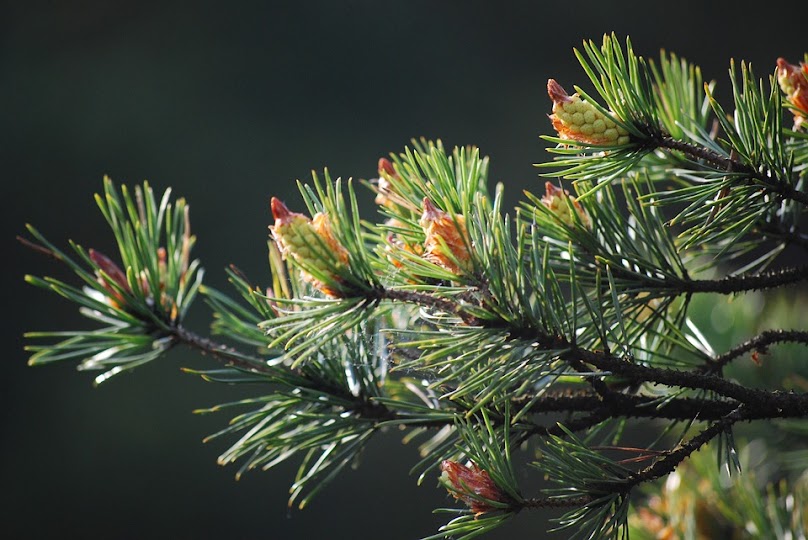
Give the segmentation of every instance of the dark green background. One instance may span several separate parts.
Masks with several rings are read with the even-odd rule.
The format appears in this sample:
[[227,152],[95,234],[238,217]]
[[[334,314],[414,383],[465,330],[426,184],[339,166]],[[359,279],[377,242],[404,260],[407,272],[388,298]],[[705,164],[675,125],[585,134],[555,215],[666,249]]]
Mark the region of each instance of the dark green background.
[[[4,4],[0,12],[0,158],[2,167],[3,335],[6,344],[0,390],[0,494],[0,531],[16,538],[413,538],[431,533],[441,521],[429,511],[449,502],[432,477],[419,488],[406,473],[416,457],[415,447],[400,447],[397,432],[373,441],[358,471],[348,471],[305,511],[287,511],[285,501],[294,468],[249,474],[237,484],[233,468],[219,468],[214,462],[224,443],[201,444],[201,439],[228,421],[225,415],[198,417],[190,410],[243,396],[246,389],[211,385],[181,374],[178,367],[212,365],[184,350],[94,390],[90,374],[74,372],[72,364],[31,370],[25,366],[22,331],[74,328],[85,324],[67,303],[23,284],[24,272],[67,277],[59,267],[14,243],[14,237],[30,221],[60,245],[70,239],[112,253],[110,239],[92,200],[104,173],[129,184],[148,179],[159,190],[169,186],[188,198],[209,284],[224,286],[222,267],[234,261],[258,280],[266,278],[265,246],[269,196],[275,194],[299,206],[293,181],[327,165],[335,176],[371,177],[378,157],[401,149],[412,136],[441,137],[447,145],[475,144],[492,157],[492,181],[505,181],[512,205],[523,188],[541,189],[531,164],[546,158],[539,134],[549,132],[546,79],[553,76],[567,87],[586,81],[570,49],[609,30],[631,35],[638,53],[654,57],[661,46],[694,60],[725,89],[729,57],[751,60],[761,75],[771,71],[778,56],[799,60],[806,46],[795,21],[772,3],[679,2],[423,2],[210,3],[88,1]],[[526,514],[491,538],[544,538],[542,519]],[[189,324],[203,331],[209,320],[201,302]]]

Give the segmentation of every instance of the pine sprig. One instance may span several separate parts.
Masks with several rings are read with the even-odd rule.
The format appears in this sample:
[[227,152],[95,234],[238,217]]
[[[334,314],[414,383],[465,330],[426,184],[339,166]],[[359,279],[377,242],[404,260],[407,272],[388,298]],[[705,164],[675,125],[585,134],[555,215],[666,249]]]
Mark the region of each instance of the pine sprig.
[[550,481],[561,486],[546,490],[551,497],[560,501],[567,499],[577,500],[584,499],[585,503],[568,512],[558,519],[559,526],[557,530],[574,529],[571,538],[603,539],[610,538],[627,538],[628,499],[623,487],[632,472],[600,453],[591,449],[562,424],[561,428],[565,436],[551,435],[542,449],[541,459],[532,465],[548,476]]
[[157,359],[175,343],[174,331],[180,324],[200,288],[203,273],[197,260],[190,260],[190,251],[196,239],[191,236],[187,205],[183,199],[170,203],[170,190],[166,190],[159,203],[147,182],[130,192],[124,185],[119,193],[110,179],[104,178],[104,196],[97,195],[96,200],[118,243],[121,260],[121,267],[103,254],[71,242],[74,257],[58,249],[34,228],[28,227],[41,249],[68,266],[84,284],[83,289],[55,279],[26,276],[27,282],[61,295],[78,306],[81,314],[104,326],[94,330],[63,332],[33,332],[26,334],[27,338],[61,340],[44,346],[30,345],[26,349],[34,353],[28,363],[35,365],[64,360],[80,360],[79,370],[107,370],[94,380],[98,384],[117,374]]

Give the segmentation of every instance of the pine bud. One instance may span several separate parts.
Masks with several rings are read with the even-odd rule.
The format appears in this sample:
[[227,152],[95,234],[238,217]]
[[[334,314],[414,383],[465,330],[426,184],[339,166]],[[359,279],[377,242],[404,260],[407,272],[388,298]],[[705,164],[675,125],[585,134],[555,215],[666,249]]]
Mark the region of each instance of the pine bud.
[[576,94],[569,96],[560,84],[553,79],[549,79],[547,86],[549,96],[553,101],[553,114],[549,116],[555,129],[560,137],[591,145],[618,145],[627,144],[630,140],[628,132],[622,127],[616,124],[612,118],[604,115],[590,103],[584,101]]
[[490,477],[488,472],[479,468],[472,462],[469,467],[450,460],[443,460],[440,466],[442,473],[440,478],[441,482],[457,500],[463,501],[477,516],[497,508],[478,498],[478,497],[492,501],[505,503],[508,499],[500,490]]
[[792,109],[795,119],[795,129],[798,129],[808,116],[808,64],[801,62],[800,66],[788,63],[784,58],[778,58],[777,63],[777,78],[781,89],[790,103],[797,109]]
[[575,197],[569,195],[567,191],[557,187],[548,181],[545,185],[546,192],[541,201],[544,205],[547,208],[563,222],[569,226],[573,226],[574,222],[567,200],[571,203],[581,222],[587,228],[591,228],[591,222],[585,210]]
[[377,181],[378,191],[375,199],[375,203],[382,206],[387,206],[388,208],[392,208],[396,205],[389,199],[392,194],[392,186],[391,179],[397,176],[392,164],[387,158],[380,158],[378,162],[378,171],[379,177]]
[[92,262],[98,266],[100,271],[104,273],[106,277],[102,276],[100,272],[96,272],[98,281],[108,292],[111,304],[118,308],[122,307],[125,302],[123,295],[110,284],[111,281],[118,285],[123,291],[132,292],[125,274],[118,265],[105,255],[93,249],[89,249],[88,255]]
[[398,175],[394,168],[392,163],[386,158],[383,157],[378,160],[378,172],[380,177],[391,179],[397,177]]
[[456,275],[461,275],[468,269],[470,260],[469,248],[470,242],[465,225],[465,218],[461,215],[452,216],[436,207],[428,198],[423,198],[423,213],[419,223],[426,235],[425,244],[425,257],[435,262]]
[[[312,220],[300,213],[292,212],[278,199],[274,197],[271,200],[271,209],[276,223],[270,227],[274,239],[284,259],[291,258],[303,266],[314,269],[330,277],[333,282],[341,281],[336,272],[340,266],[347,265],[349,257],[347,251],[334,236],[328,216],[322,213],[316,214]],[[304,271],[302,276],[318,289],[332,296],[338,296],[337,291],[327,283],[323,283]]]
[[406,212],[417,212],[418,208],[403,196],[399,190],[401,188],[402,178],[400,174],[396,171],[393,164],[387,158],[380,158],[378,164],[378,171],[379,177],[375,180],[377,195],[375,199],[375,203],[397,213]]

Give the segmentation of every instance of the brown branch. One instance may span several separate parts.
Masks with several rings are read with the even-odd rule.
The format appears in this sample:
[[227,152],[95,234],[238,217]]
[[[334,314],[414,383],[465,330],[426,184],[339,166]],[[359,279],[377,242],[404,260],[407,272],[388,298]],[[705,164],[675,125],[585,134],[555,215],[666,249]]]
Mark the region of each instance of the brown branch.
[[541,497],[526,499],[517,506],[521,509],[557,508],[578,507],[583,506],[593,501],[593,497],[586,495],[581,496],[565,498]]
[[434,308],[448,313],[460,317],[464,323],[470,326],[477,326],[481,323],[477,318],[468,313],[462,304],[430,294],[414,291],[379,287],[374,290],[373,296],[369,300],[387,300],[413,304]]
[[769,391],[749,388],[717,376],[694,372],[650,367],[637,364],[603,353],[588,351],[577,348],[565,354],[573,354],[600,369],[610,371],[639,382],[650,382],[685,388],[709,390],[748,405],[753,408],[793,408],[799,416],[808,416],[808,394],[800,394],[777,391]]
[[653,464],[634,474],[628,480],[624,490],[627,491],[638,484],[656,479],[671,473],[681,462],[704,445],[722,432],[726,430],[736,422],[745,419],[745,411],[740,407],[722,419],[716,422],[686,442],[669,452],[663,457],[657,460]]
[[[738,407],[739,402],[735,400],[689,398],[676,398],[660,402],[658,398],[644,396],[615,393],[611,401],[605,402],[598,395],[569,396],[547,396],[530,405],[530,414],[543,414],[557,412],[586,412],[599,415],[606,414],[608,418],[624,417],[629,418],[661,418],[673,420],[687,420],[714,421],[719,420],[729,414]],[[777,418],[800,417],[803,413],[798,409],[792,408],[784,409],[773,404],[748,410],[745,417],[750,420]],[[516,400],[511,403],[518,410],[523,400]]]
[[680,293],[713,293],[728,294],[751,291],[769,288],[775,288],[796,283],[808,279],[808,265],[798,267],[789,267],[777,270],[753,274],[730,276],[716,280],[687,280],[682,282],[682,286],[678,288]]
[[[177,343],[181,343],[215,359],[229,366],[253,373],[259,373],[276,377],[280,374],[278,369],[268,365],[266,361],[262,358],[244,354],[233,348],[199,335],[181,326],[177,326],[172,329],[172,335]],[[344,408],[348,412],[353,412],[363,419],[376,423],[398,420],[404,422],[407,417],[364,395],[357,396],[342,388],[336,387],[315,379],[298,370],[290,370],[289,374],[299,377],[299,387],[304,390],[328,393],[333,396],[346,401],[349,405]],[[419,424],[426,427],[439,427],[453,422],[429,420]]]
[[794,284],[808,279],[808,266],[790,267],[753,274],[745,274],[734,276],[729,276],[717,279],[695,280],[688,277],[660,279],[648,277],[626,270],[615,264],[609,263],[614,276],[633,281],[640,281],[650,288],[663,291],[669,291],[676,296],[684,294],[705,293],[731,294],[780,287]]
[[[667,401],[657,406],[652,398],[610,392],[608,398],[592,394],[586,395],[547,396],[530,405],[530,413],[535,414],[558,412],[590,412],[585,416],[573,419],[565,423],[566,428],[576,431],[588,428],[610,418],[626,417],[645,418],[664,418],[674,420],[686,420],[697,419],[706,421],[719,420],[737,407],[737,403],[727,401],[686,398],[679,398]],[[436,428],[454,424],[454,418],[419,420],[366,397],[349,395],[341,389],[323,385],[301,373],[295,373],[307,389],[328,392],[352,403],[347,409],[372,422],[399,423],[403,425]],[[246,355],[232,348],[196,334],[183,327],[176,327],[172,332],[177,342],[186,345],[225,364],[251,372],[272,375],[278,373],[260,357]],[[791,394],[777,395],[778,400],[772,403],[758,402],[757,407],[747,414],[748,419],[800,417],[804,415],[808,404],[799,400],[800,406],[783,405],[780,401],[785,398],[796,402],[799,396]],[[561,434],[557,426],[547,427],[534,424],[527,431],[527,435],[538,435]],[[447,402],[460,413],[466,413],[468,408],[456,402]],[[512,403],[520,409],[519,399]],[[495,421],[504,421],[495,417]]]
[[757,170],[749,165],[740,161],[725,157],[709,149],[690,143],[678,140],[666,134],[651,135],[651,143],[657,147],[662,149],[678,151],[693,159],[703,160],[719,169],[736,171],[762,184],[766,190],[780,195],[785,198],[800,202],[803,206],[808,206],[808,193],[796,189],[786,180],[778,178]]
[[766,352],[768,347],[776,343],[790,342],[808,344],[808,331],[790,330],[767,330],[722,354],[708,361],[705,365],[700,368],[700,371],[704,373],[720,373],[723,367],[735,359],[751,351]]
[[171,336],[178,342],[198,351],[204,355],[209,355],[216,360],[239,369],[255,373],[271,374],[276,373],[264,359],[240,353],[233,348],[199,335],[181,326],[176,326],[171,329]]

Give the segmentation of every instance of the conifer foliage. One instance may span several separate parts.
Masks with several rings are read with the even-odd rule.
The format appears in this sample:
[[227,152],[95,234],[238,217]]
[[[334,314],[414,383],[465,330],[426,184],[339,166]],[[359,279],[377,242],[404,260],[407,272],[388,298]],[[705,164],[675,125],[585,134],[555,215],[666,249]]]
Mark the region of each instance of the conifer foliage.
[[[130,190],[107,179],[97,202],[117,241],[119,253],[105,255],[74,243],[63,252],[32,227],[24,243],[67,264],[76,274],[76,282],[28,276],[26,281],[65,297],[99,325],[94,330],[28,333],[31,365],[77,359],[80,369],[103,370],[96,383],[164,356],[175,345],[189,346],[222,361],[220,370],[186,370],[216,383],[253,383],[254,397],[198,412],[237,411],[227,426],[213,436],[233,441],[219,462],[238,464],[238,474],[292,460],[300,464],[289,501],[303,507],[360,454],[372,436],[392,436],[404,427],[407,440],[419,440],[421,460],[412,467],[419,481],[439,482],[457,503],[453,518],[430,538],[470,538],[496,528],[526,509],[556,508],[555,527],[575,538],[691,538],[731,529],[755,538],[803,538],[808,528],[808,478],[795,467],[771,479],[755,469],[755,444],[734,436],[738,424],[760,424],[803,447],[808,429],[808,394],[798,386],[746,384],[732,375],[734,366],[750,356],[766,370],[782,349],[796,350],[804,373],[808,329],[770,327],[725,351],[715,351],[693,318],[693,305],[706,295],[742,297],[805,284],[808,267],[790,264],[781,254],[806,253],[808,238],[800,230],[808,205],[808,135],[808,58],[798,66],[780,58],[769,76],[759,80],[748,64],[731,65],[727,103],[720,103],[696,66],[669,53],[647,61],[613,35],[575,50],[588,88],[548,81],[550,120],[558,135],[545,138],[553,158],[539,165],[545,193],[528,193],[514,211],[503,208],[503,184],[488,192],[488,160],[473,146],[446,151],[440,141],[416,140],[402,152],[378,160],[378,177],[362,184],[376,193],[379,220],[362,220],[353,185],[325,174],[299,186],[306,208],[292,209],[273,197],[270,242],[271,283],[255,284],[234,266],[227,270],[233,288],[229,293],[205,286],[199,261],[193,260],[188,205],[166,191],[160,198],[147,183]],[[212,334],[224,337],[228,346],[190,330],[182,323],[190,306],[200,294],[213,313]],[[808,464],[806,453],[771,450],[772,461]],[[697,474],[704,487],[694,494],[678,487],[687,474]],[[633,426],[653,427],[661,435],[648,440],[631,436]],[[717,452],[718,466],[703,459],[708,443]],[[777,483],[760,492],[752,481]]]

